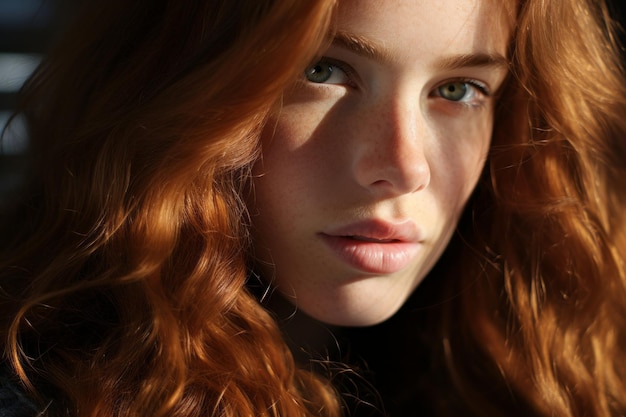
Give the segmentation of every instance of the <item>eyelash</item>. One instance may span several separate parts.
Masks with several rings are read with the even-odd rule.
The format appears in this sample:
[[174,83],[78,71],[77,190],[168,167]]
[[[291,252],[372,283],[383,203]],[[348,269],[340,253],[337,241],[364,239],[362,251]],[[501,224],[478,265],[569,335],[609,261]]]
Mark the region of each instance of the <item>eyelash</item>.
[[464,83],[468,84],[475,88],[482,94],[486,97],[490,97],[491,96],[491,92],[488,86],[484,83],[474,79],[463,78],[456,80],[448,81],[443,85],[450,83],[450,82],[455,83],[455,82]]

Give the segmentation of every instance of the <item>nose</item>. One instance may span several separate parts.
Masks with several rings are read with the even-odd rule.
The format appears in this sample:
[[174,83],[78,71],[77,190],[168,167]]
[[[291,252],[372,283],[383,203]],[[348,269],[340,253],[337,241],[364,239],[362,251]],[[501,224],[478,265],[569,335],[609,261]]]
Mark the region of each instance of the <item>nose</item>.
[[358,184],[381,196],[391,196],[416,192],[425,188],[430,184],[431,173],[425,150],[425,146],[431,133],[419,106],[414,100],[401,101],[397,96],[371,107],[364,116],[357,130],[361,133],[355,139],[356,144],[353,156],[353,175]]

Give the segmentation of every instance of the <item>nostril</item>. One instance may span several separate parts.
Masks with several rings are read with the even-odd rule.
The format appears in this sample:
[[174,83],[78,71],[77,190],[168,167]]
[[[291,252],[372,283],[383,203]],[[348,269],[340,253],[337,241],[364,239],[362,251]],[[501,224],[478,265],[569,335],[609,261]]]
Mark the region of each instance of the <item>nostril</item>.
[[[370,188],[378,190],[385,190],[400,194],[405,194],[423,190],[430,184],[430,169],[425,162],[423,166],[403,167],[399,165],[395,166],[391,166],[385,171],[379,172],[379,179],[375,179],[369,184]],[[380,179],[383,175],[385,179]]]
[[364,131],[352,156],[354,174],[358,184],[378,194],[393,195],[406,194],[421,190],[427,187],[430,181],[430,169],[427,156],[427,150],[425,146],[433,132],[418,129],[410,123],[398,121],[389,124],[385,130],[375,129],[371,131]]

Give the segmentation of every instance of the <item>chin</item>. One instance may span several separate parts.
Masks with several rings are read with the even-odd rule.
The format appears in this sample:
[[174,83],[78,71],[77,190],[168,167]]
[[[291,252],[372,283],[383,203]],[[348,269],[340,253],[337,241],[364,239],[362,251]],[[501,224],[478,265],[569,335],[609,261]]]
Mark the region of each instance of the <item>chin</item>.
[[299,305],[298,308],[308,315],[317,320],[332,326],[353,327],[362,327],[373,326],[381,323],[392,317],[400,308],[403,303],[396,302],[386,305],[379,303],[373,305],[369,303],[366,305],[337,305],[328,307],[314,306]]

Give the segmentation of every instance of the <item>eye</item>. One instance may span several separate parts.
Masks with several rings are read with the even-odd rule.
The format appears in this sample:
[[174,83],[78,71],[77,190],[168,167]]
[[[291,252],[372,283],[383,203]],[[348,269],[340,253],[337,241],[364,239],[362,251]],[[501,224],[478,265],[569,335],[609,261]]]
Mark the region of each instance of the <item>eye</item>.
[[327,58],[323,58],[307,68],[304,73],[307,80],[313,83],[324,84],[350,84],[350,78],[347,71],[344,66],[338,63],[334,62]]
[[463,99],[466,95],[469,88],[466,83],[458,82],[449,83],[439,87],[438,90],[440,96],[448,100],[455,101],[459,101]]
[[489,96],[488,88],[483,84],[477,81],[469,80],[462,80],[460,81],[455,81],[446,83],[439,86],[436,90],[436,95],[446,100],[456,102],[465,102],[470,103],[479,99],[483,96]]

